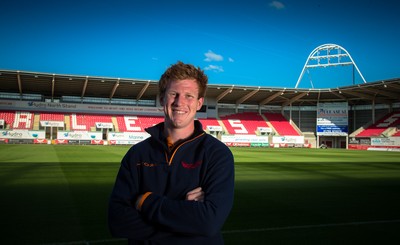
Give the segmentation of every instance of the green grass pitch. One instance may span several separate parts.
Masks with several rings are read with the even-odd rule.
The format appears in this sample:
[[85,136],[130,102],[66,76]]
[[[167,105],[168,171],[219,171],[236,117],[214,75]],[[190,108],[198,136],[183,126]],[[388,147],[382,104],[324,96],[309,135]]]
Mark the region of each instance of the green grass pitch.
[[[400,240],[400,152],[356,151],[347,150],[249,148],[232,148],[235,158],[235,200],[233,209],[223,229],[226,244],[392,244]],[[80,146],[58,145],[0,145],[0,172],[1,244],[127,244],[124,240],[112,238],[107,230],[106,217],[107,203],[119,166],[119,162],[130,146]]]

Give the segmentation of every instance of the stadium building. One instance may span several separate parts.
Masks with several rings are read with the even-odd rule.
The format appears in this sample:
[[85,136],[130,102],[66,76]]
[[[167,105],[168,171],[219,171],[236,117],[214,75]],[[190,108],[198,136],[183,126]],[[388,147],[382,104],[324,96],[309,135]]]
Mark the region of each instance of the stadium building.
[[[254,147],[323,147],[334,148],[392,150],[400,148],[400,78],[371,82],[366,82],[348,53],[339,46],[330,44],[318,46],[309,56],[295,88],[264,87],[210,84],[207,91],[204,105],[197,115],[203,126],[205,131],[215,136],[229,146]],[[163,120],[163,111],[159,103],[157,81],[107,77],[82,76],[10,70],[0,70],[0,143],[70,144],[97,144],[101,145],[126,144],[134,144],[148,137],[144,129]],[[349,86],[324,89],[302,89],[297,87],[305,69],[323,66],[352,65],[357,69],[365,83]]]

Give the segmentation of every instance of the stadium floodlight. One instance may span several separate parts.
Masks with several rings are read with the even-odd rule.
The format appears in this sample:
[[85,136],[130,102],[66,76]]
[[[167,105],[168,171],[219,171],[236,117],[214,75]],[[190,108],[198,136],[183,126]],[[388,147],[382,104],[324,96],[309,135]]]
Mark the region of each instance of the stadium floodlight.
[[307,59],[303,68],[296,84],[295,88],[297,88],[304,74],[304,72],[310,68],[324,68],[334,66],[344,66],[353,65],[362,79],[365,84],[366,81],[352,58],[348,51],[339,45],[335,44],[323,44],[314,49],[310,54]]

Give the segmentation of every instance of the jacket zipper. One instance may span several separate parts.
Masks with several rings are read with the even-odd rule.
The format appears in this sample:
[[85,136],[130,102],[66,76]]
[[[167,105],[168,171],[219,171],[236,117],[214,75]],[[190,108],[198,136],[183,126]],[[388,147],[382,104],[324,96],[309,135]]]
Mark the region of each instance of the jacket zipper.
[[172,163],[172,161],[176,153],[180,147],[187,143],[191,142],[204,135],[204,132],[199,135],[182,143],[176,147],[176,148],[173,152],[170,159],[168,159],[168,154],[166,150],[165,152],[165,156],[168,163],[168,165],[169,167]]

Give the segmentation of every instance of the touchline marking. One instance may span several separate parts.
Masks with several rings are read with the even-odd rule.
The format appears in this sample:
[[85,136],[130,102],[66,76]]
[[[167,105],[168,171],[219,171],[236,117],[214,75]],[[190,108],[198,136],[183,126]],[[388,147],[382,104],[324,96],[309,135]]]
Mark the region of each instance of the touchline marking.
[[[222,234],[246,233],[253,232],[277,231],[284,230],[306,229],[315,228],[333,227],[348,226],[353,226],[368,225],[379,224],[400,223],[400,218],[395,220],[388,220],[366,221],[353,222],[339,223],[322,224],[306,225],[290,226],[278,227],[272,227],[266,228],[250,229],[234,230],[222,231]],[[87,240],[77,241],[65,242],[51,243],[41,244],[44,245],[68,245],[81,244],[88,245],[93,244],[106,243],[123,241],[127,239],[121,239],[115,238],[117,239],[107,239],[99,240],[85,241]]]
[[367,221],[351,222],[343,223],[336,223],[326,224],[304,225],[294,226],[276,227],[264,228],[252,229],[234,230],[226,231],[222,231],[223,234],[241,233],[254,232],[273,231],[286,230],[301,229],[318,228],[329,227],[350,226],[368,225],[373,224],[377,224],[396,223],[400,223],[400,219],[396,220],[389,220]]
[[128,239],[114,238],[116,239],[108,239],[96,240],[88,241],[84,240],[78,241],[65,242],[51,243],[41,244],[44,245],[70,245],[81,244],[88,245],[92,244],[105,243],[115,242],[124,241]]

